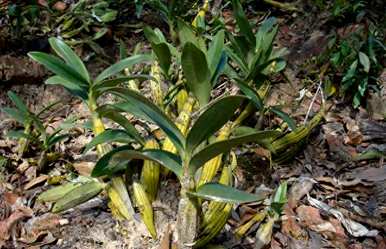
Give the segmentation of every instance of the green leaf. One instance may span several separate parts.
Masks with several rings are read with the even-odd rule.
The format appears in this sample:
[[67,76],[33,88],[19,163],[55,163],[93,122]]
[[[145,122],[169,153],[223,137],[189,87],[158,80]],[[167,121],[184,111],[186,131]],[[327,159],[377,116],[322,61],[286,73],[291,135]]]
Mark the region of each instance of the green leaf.
[[111,10],[101,16],[100,17],[101,21],[105,23],[110,22],[116,19],[116,18],[118,11],[116,10]]
[[237,84],[240,89],[255,105],[258,110],[260,110],[265,107],[262,100],[256,91],[251,87],[246,84],[240,79],[235,79],[236,84]]
[[[358,60],[355,60],[350,66],[343,78],[342,81],[343,82],[349,81],[349,82],[355,77],[358,64]],[[343,88],[344,91],[348,89],[348,86],[347,88]]]
[[191,174],[193,174],[202,166],[208,161],[218,155],[228,152],[232,148],[246,143],[253,142],[265,145],[280,134],[282,134],[278,131],[258,131],[260,132],[251,133],[241,136],[231,138],[227,140],[212,143],[208,145],[194,155],[191,160],[189,165]]
[[103,132],[99,134],[90,141],[85,148],[83,153],[85,153],[94,147],[100,144],[107,143],[115,142],[124,143],[128,144],[135,141],[125,130],[115,129],[108,129]]
[[69,134],[63,134],[55,136],[51,136],[48,138],[47,145],[47,149],[49,149],[57,143],[61,142],[62,141],[70,136]]
[[249,22],[248,18],[246,17],[241,4],[239,0],[232,0],[233,12],[233,14],[236,20],[237,26],[239,27],[240,31],[247,39],[250,44],[255,44],[255,40],[252,29]]
[[[110,118],[108,115],[110,115],[110,113],[120,113],[124,112],[132,114],[135,113],[137,114],[133,115],[140,119],[148,120],[147,116],[144,115],[135,108],[131,103],[124,100],[123,102],[119,102],[114,104],[108,104],[101,106],[97,108],[96,112],[98,112],[100,116]],[[119,124],[123,127],[122,123],[127,122],[123,120]],[[130,123],[126,118],[124,119],[129,123]],[[114,121],[118,123],[119,122],[114,120]]]
[[15,108],[14,108],[5,107],[0,109],[9,116],[16,120],[18,122],[22,124],[25,124],[28,119],[29,121],[29,115],[22,113],[18,110]]
[[221,55],[219,63],[218,63],[216,68],[214,72],[211,77],[211,85],[214,86],[217,84],[217,80],[220,75],[226,71],[228,64],[227,65],[228,60],[228,56],[224,49]]
[[199,43],[195,34],[192,28],[182,20],[178,18],[177,22],[178,30],[178,34],[180,42],[180,43],[183,47],[187,42],[193,43],[197,46],[199,47]]
[[230,48],[228,47],[226,47],[225,50],[226,52],[233,61],[235,63],[236,63],[239,68],[242,72],[242,73],[246,75],[248,72],[249,71],[248,66],[246,62],[243,57],[240,56]]
[[160,127],[170,139],[176,147],[181,154],[184,150],[185,139],[184,137],[173,121],[170,120],[163,111],[159,109],[160,108],[140,94],[135,91],[123,88],[112,88],[107,91],[122,98],[128,101],[127,105],[130,105],[131,110],[131,114],[141,118],[145,117],[145,119],[149,121],[154,123]]
[[270,108],[270,112],[271,111],[282,119],[288,124],[288,126],[291,130],[295,130],[296,128],[296,124],[294,120],[286,113],[281,110],[280,110],[278,106],[271,106]]
[[71,67],[67,65],[61,60],[58,57],[50,55],[45,53],[39,52],[32,52],[28,53],[29,57],[41,64],[51,71],[67,81],[80,86],[84,87],[88,87],[89,83],[78,72]]
[[63,40],[57,38],[51,37],[53,38],[49,38],[49,42],[54,51],[71,67],[79,73],[88,82],[90,82],[90,77],[86,67],[79,57],[76,54]]
[[274,211],[279,215],[281,215],[284,206],[287,202],[287,182],[282,182],[276,191],[272,201],[271,203],[271,207],[273,211]]
[[256,132],[257,130],[257,129],[247,126],[239,126],[235,128],[232,131],[232,135],[236,137],[238,136],[242,136],[252,134]]
[[169,46],[165,43],[161,43],[157,44],[152,44],[152,48],[157,57],[159,64],[165,75],[168,75],[169,69],[171,65],[172,61],[172,57],[171,52]]
[[368,77],[363,77],[361,80],[359,85],[358,86],[358,90],[361,96],[364,96],[367,89],[368,83]]
[[257,55],[256,55],[261,61],[262,62],[266,61],[270,56],[273,48],[273,43],[278,31],[278,26],[276,20],[277,19],[273,17],[269,17],[271,18],[266,19],[259,28],[255,38],[256,39],[256,43],[255,47]]
[[210,72],[207,63],[205,54],[197,47],[191,42],[187,42],[184,47],[181,58],[181,62],[183,70],[184,75],[186,79],[188,87],[192,91],[194,95],[198,100],[199,104],[202,106],[208,103],[210,96],[211,87],[210,80]]
[[15,105],[19,111],[25,115],[28,115],[30,112],[28,108],[24,103],[14,92],[10,91],[8,91],[7,94],[8,96]]
[[153,60],[152,59],[151,55],[143,54],[137,54],[139,55],[134,55],[120,61],[116,63],[109,67],[99,74],[95,80],[95,82],[99,82],[118,73],[122,71],[126,68],[129,68],[136,64],[141,63],[149,62]]
[[209,62],[209,68],[211,72],[211,76],[212,75],[216,72],[217,67],[221,60],[222,55],[224,46],[224,38],[225,34],[223,30],[220,30],[215,36],[209,47],[208,53],[208,57],[207,58]]
[[210,200],[218,202],[235,203],[239,204],[240,203],[244,203],[261,201],[265,199],[265,195],[260,195],[248,193],[244,191],[239,190],[229,186],[216,183],[207,183],[202,185],[194,192],[188,192],[189,194],[203,199]]
[[124,163],[128,163],[130,161],[134,159],[146,160],[150,160],[155,162],[167,168],[173,172],[179,177],[183,176],[182,175],[182,170],[181,161],[179,157],[172,153],[166,151],[154,149],[145,150],[141,151],[130,150],[130,146],[123,146],[117,148],[106,154],[98,161],[93,170],[91,175],[94,177],[102,176],[111,171],[111,167]]
[[73,95],[78,97],[85,101],[88,99],[88,88],[86,88],[83,86],[81,86],[70,81],[60,76],[52,76],[45,81],[46,84],[51,85],[60,85],[62,86]]
[[161,31],[157,28],[153,30],[149,27],[145,27],[144,29],[144,33],[146,37],[150,42],[153,50],[157,58],[161,68],[166,76],[167,74],[168,76],[169,69],[172,62],[172,51],[171,53],[172,45],[168,44],[164,36]]
[[148,41],[153,44],[158,44],[164,42],[166,42],[166,40],[164,36],[161,31],[157,28],[153,30],[151,27],[147,26],[143,28],[143,31],[145,36]]
[[128,82],[130,80],[138,80],[142,81],[147,80],[154,80],[154,78],[148,75],[144,75],[140,74],[138,75],[132,75],[125,77],[121,77],[113,79],[105,80],[99,82],[94,85],[93,90],[95,92],[95,96],[97,97],[101,95],[109,88],[115,87],[122,83]]
[[10,131],[5,135],[8,137],[13,139],[17,139],[24,138],[29,140],[33,140],[35,138],[29,134],[23,132],[25,131],[21,130],[12,130]]
[[36,112],[36,117],[41,118],[41,116],[47,112],[51,109],[52,109],[58,105],[63,103],[61,102],[63,101],[59,100],[54,102],[53,102],[44,107],[37,113]]
[[128,119],[117,111],[113,110],[104,109],[98,109],[99,114],[103,117],[107,118],[117,123],[125,129],[126,133],[136,140],[138,142],[144,146],[145,142],[143,138],[138,132],[136,128],[132,125]]
[[89,200],[100,193],[103,189],[103,184],[100,182],[96,181],[92,181],[79,185],[78,185],[73,189],[67,193],[55,203],[52,209],[52,212],[58,212],[72,208]]
[[194,124],[190,130],[187,136],[186,143],[186,151],[191,153],[205,140],[214,135],[214,133],[222,127],[234,114],[241,104],[246,98],[242,96],[229,96],[217,100],[212,104],[205,108],[205,109]]
[[359,60],[363,67],[364,67],[364,71],[367,73],[369,73],[370,69],[370,61],[368,57],[365,53],[361,52],[359,52]]

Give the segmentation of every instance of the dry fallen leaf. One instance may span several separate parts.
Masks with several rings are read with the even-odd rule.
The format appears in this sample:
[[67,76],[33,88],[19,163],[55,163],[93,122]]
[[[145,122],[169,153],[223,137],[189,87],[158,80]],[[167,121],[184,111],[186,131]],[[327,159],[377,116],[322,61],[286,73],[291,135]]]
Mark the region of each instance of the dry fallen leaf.
[[341,212],[335,209],[330,207],[326,204],[320,201],[309,196],[308,195],[308,200],[310,204],[336,217],[343,225],[350,234],[355,237],[362,237],[366,236],[370,237],[374,237],[378,234],[378,230],[368,230],[366,227],[359,223],[347,218],[345,218]]
[[63,11],[67,8],[67,4],[61,1],[59,1],[55,3],[52,7],[54,9],[58,11]]
[[170,228],[170,224],[168,224],[168,226],[166,230],[160,243],[159,249],[169,249],[171,248],[172,236],[171,230]]
[[26,222],[23,227],[23,231],[20,240],[25,243],[30,244],[34,242],[43,235],[47,235],[50,231],[61,224],[60,221],[60,216],[56,214],[46,213],[41,216],[35,217],[34,217]]
[[94,162],[90,162],[84,161],[82,162],[74,163],[73,166],[78,173],[83,176],[90,176],[95,164]]
[[48,176],[46,175],[41,175],[33,179],[24,186],[24,190],[27,190],[35,186],[44,182],[48,179]]
[[300,200],[307,194],[312,190],[313,186],[316,181],[310,178],[306,177],[299,177],[296,182],[292,185],[289,191],[288,198],[288,204],[291,208],[295,208],[296,207],[299,200]]
[[13,227],[18,221],[23,219],[27,217],[31,217],[33,215],[33,211],[30,208],[26,207],[17,207],[15,211],[6,219],[0,222],[0,241],[3,240],[7,240],[10,238],[10,234]]

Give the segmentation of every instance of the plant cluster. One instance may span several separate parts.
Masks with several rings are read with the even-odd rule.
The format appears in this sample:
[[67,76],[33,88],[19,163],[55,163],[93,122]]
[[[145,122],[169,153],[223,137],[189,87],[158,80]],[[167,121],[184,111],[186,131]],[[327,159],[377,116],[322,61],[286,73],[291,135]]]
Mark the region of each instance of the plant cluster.
[[6,107],[1,110],[17,121],[24,129],[18,130],[14,130],[7,133],[7,136],[14,139],[18,139],[18,158],[21,159],[30,147],[34,147],[41,151],[41,154],[37,163],[38,168],[42,170],[50,162],[57,160],[61,156],[53,151],[53,147],[58,143],[69,137],[69,134],[64,132],[64,128],[60,127],[55,129],[50,133],[47,132],[47,126],[43,122],[43,116],[51,109],[58,105],[60,102],[56,102],[44,108],[35,114],[30,110],[16,94],[10,91],[8,95],[11,100],[14,104],[15,108]]
[[[59,212],[80,204],[105,191],[108,195],[112,212],[120,218],[132,219],[137,206],[152,238],[158,236],[154,224],[153,210],[151,204],[157,197],[160,180],[173,174],[178,180],[181,186],[177,216],[176,244],[179,249],[204,246],[223,229],[235,203],[261,202],[268,197],[264,194],[248,193],[234,188],[233,170],[237,167],[237,158],[232,148],[249,143],[261,146],[271,153],[272,161],[283,162],[292,158],[302,143],[322,118],[323,110],[305,125],[298,126],[279,106],[267,106],[265,101],[270,89],[269,76],[283,70],[286,64],[283,58],[286,50],[275,48],[273,44],[279,27],[273,17],[262,22],[257,32],[253,30],[239,2],[235,0],[232,3],[234,15],[239,32],[235,34],[225,30],[218,30],[205,36],[201,35],[200,25],[205,21],[205,5],[190,24],[180,19],[175,19],[175,39],[169,41],[159,29],[145,28],[144,33],[152,48],[150,55],[137,53],[121,60],[104,70],[93,79],[83,62],[63,40],[50,37],[49,42],[56,55],[39,52],[30,52],[29,56],[55,74],[45,83],[60,85],[84,102],[90,112],[94,138],[84,149],[85,153],[96,147],[99,158],[90,176],[47,190],[38,198],[42,201],[54,201],[53,212]],[[286,184],[282,183],[272,198],[269,204],[255,220],[264,221],[256,234],[261,241],[269,242],[274,222],[279,219],[283,205],[286,201]],[[145,136],[138,131],[127,118],[127,114],[156,125],[163,135],[152,134]],[[213,90],[221,79],[237,84],[241,94],[233,95],[213,96]],[[272,131],[265,128],[262,121],[267,113],[280,117],[284,124]],[[105,94],[111,94],[117,97],[116,103],[100,105],[97,98]],[[142,95],[138,86],[140,80],[149,84],[152,97],[148,99]],[[256,115],[259,121],[254,128],[243,126],[243,122],[247,117]],[[120,128],[106,130],[102,118],[107,118],[118,124]],[[131,74],[133,65],[143,64],[143,74]],[[25,109],[12,93],[11,96],[18,109]],[[60,141],[60,136],[54,132],[53,140]],[[247,224],[238,234],[249,229]],[[139,171],[135,170],[139,162],[141,166]],[[171,0],[168,4],[179,4]],[[119,145],[112,147],[111,143]]]
[[[381,86],[379,85],[378,78],[384,68],[386,47],[382,42],[382,36],[372,25],[367,28],[360,26],[351,33],[343,36],[336,35],[330,42],[330,47],[326,54],[332,67],[331,68],[337,77],[333,79],[339,82],[339,95],[352,98],[352,104],[354,108],[358,108],[362,103],[371,88],[373,91],[379,91]],[[335,85],[328,82],[326,92],[329,96],[335,92]]]

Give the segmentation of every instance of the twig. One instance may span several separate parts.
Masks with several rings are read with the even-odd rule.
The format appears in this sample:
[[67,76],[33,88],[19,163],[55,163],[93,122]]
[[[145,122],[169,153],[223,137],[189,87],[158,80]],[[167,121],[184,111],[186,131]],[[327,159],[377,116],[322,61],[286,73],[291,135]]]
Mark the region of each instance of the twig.
[[308,119],[313,105],[316,100],[316,98],[319,93],[320,90],[321,92],[322,101],[324,102],[324,96],[323,92],[321,88],[322,84],[322,80],[320,80],[316,93],[315,93],[311,102],[307,111],[306,116],[304,120],[303,126],[304,125],[306,124]]

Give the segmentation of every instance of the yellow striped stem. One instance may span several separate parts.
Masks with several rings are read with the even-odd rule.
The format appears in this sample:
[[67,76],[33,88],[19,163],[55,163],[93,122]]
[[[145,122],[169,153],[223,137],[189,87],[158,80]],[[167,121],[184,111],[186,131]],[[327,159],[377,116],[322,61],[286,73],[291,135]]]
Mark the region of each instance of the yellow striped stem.
[[[179,114],[175,122],[176,126],[178,127],[181,132],[181,133],[185,135],[189,127],[191,120],[191,115],[195,103],[195,99],[192,97],[188,97],[181,112]],[[162,146],[162,150],[164,150],[172,153],[176,153],[177,151],[176,147],[174,145],[168,137],[166,137]],[[169,170],[165,168],[161,168],[164,175],[167,175],[169,172]]]
[[[144,160],[144,162],[141,174],[141,183],[143,184],[144,188],[148,195],[150,200],[151,201],[155,200],[157,195],[159,183],[160,171],[160,166],[159,164],[152,161],[146,160]],[[159,149],[159,146],[156,140],[153,139],[149,139],[145,144],[144,148],[147,149]]]
[[133,189],[134,195],[136,202],[141,214],[142,218],[143,221],[152,237],[152,238],[156,239],[157,235],[156,229],[154,224],[153,209],[147,194],[141,184],[137,182],[133,182]]
[[154,103],[158,105],[162,110],[164,106],[163,103],[163,96],[161,86],[161,81],[162,79],[161,74],[161,70],[158,62],[156,61],[154,61],[151,67],[151,70],[150,75],[156,80],[150,80],[150,86],[151,92],[153,99]]
[[251,219],[244,224],[240,226],[235,230],[235,234],[238,238],[242,238],[252,226],[258,222],[262,221],[266,216],[266,212],[260,212],[256,214],[251,218]]

